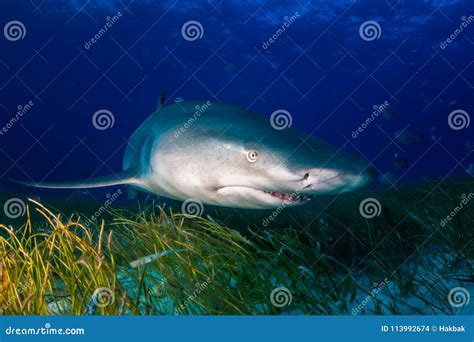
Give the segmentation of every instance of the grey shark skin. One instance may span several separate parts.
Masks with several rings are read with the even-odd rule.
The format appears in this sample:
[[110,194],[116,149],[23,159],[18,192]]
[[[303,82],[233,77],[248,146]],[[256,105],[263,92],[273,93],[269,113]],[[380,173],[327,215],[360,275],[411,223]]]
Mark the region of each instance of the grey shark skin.
[[373,170],[362,160],[292,128],[277,130],[272,127],[268,118],[230,105],[200,101],[187,101],[158,108],[131,136],[123,160],[123,172],[82,182],[73,183],[29,184],[34,186],[54,188],[89,188],[122,184],[127,184],[157,195],[178,200],[196,199],[205,204],[238,208],[265,209],[303,204],[313,195],[345,193],[366,185],[373,177]]

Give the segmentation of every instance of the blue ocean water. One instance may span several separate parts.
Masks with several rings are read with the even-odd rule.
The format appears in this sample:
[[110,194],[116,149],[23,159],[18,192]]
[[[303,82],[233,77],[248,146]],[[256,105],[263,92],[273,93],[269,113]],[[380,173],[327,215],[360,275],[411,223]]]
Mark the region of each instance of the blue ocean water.
[[[390,173],[391,182],[404,183],[434,178],[466,177],[473,161],[472,125],[468,124],[473,111],[473,2],[468,0],[404,1],[315,1],[247,0],[209,1],[57,0],[5,0],[0,3],[0,24],[4,29],[0,39],[0,152],[1,156],[0,177],[40,181],[73,180],[110,173],[121,169],[123,152],[128,138],[156,107],[161,92],[166,91],[168,104],[179,100],[204,99],[228,103],[269,116],[276,110],[283,109],[291,114],[292,126],[365,158],[381,174]],[[93,115],[103,109],[113,116],[108,129],[97,129],[93,123]],[[386,101],[390,110],[374,114],[374,107]],[[394,164],[394,153],[402,159],[402,166]],[[404,130],[401,139],[395,139],[399,130]]]

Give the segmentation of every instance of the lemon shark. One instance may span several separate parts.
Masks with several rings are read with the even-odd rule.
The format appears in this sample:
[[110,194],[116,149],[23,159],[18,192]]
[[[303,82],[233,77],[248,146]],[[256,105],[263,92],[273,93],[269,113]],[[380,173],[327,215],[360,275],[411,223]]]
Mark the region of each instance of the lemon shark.
[[123,171],[106,176],[71,183],[22,183],[32,186],[47,188],[93,188],[126,184],[138,189],[164,197],[184,201],[191,199],[198,200],[205,204],[238,208],[265,209],[304,204],[314,195],[338,194],[354,190],[367,184],[374,176],[373,170],[364,160],[290,127],[283,129],[273,126],[268,117],[230,105],[207,101],[185,101],[164,106],[164,96],[161,96],[156,111],[132,134],[123,157]]

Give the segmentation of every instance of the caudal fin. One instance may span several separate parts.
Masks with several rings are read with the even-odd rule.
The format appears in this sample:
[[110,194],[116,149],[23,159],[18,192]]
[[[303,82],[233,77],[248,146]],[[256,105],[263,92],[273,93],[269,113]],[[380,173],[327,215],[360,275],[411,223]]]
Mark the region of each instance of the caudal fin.
[[11,181],[28,186],[44,188],[59,189],[91,188],[105,187],[123,184],[137,184],[138,182],[137,174],[136,170],[126,170],[115,174],[99,177],[93,178],[86,180],[74,182],[43,183],[27,182],[15,180]]

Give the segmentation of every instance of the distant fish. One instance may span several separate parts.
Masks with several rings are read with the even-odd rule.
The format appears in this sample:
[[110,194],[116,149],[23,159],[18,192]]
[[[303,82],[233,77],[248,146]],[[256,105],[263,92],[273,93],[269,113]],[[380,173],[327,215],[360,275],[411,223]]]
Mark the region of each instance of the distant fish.
[[224,68],[226,72],[230,74],[234,74],[236,72],[237,68],[237,67],[234,63],[231,63],[227,64]]
[[398,119],[398,115],[396,113],[387,101],[385,103],[374,106],[377,111],[382,114],[385,118],[385,119],[395,121]]
[[184,98],[182,97],[176,97],[174,100],[175,103],[179,103],[184,102]]
[[436,134],[437,127],[436,126],[432,126],[429,131],[430,137],[432,141],[434,141],[438,140],[438,138]]
[[393,185],[394,184],[397,182],[397,178],[395,174],[391,172],[387,172],[378,177],[381,184]]
[[127,199],[130,200],[135,200],[139,198],[139,193],[135,188],[131,188],[131,186],[128,190],[127,195]]
[[81,195],[87,197],[87,196],[91,196],[91,195],[90,191],[86,190],[80,190],[76,191]]
[[471,163],[466,170],[467,173],[472,177],[474,177],[474,163]]
[[323,217],[322,216],[319,220],[319,224],[321,232],[322,231],[329,231],[330,229],[329,224],[325,218]]
[[91,171],[85,171],[87,172],[83,172],[82,175],[83,178],[89,178],[93,176],[93,172]]
[[141,258],[134,261],[130,262],[130,267],[135,268],[139,266],[144,265],[166,255],[175,253],[185,251],[185,249],[182,249],[178,250],[170,250],[157,253],[147,256]]
[[416,133],[412,130],[408,128],[400,130],[399,130],[394,133],[394,138],[398,141],[404,144],[411,144],[419,142],[423,143],[424,141],[424,133]]
[[408,159],[402,156],[398,153],[394,153],[393,160],[393,164],[398,168],[404,168],[408,169]]
[[451,101],[447,104],[450,106],[454,106],[457,102],[458,101],[453,101],[455,100]]
[[465,143],[465,149],[469,152],[470,152],[474,151],[474,144],[471,140],[467,140]]

